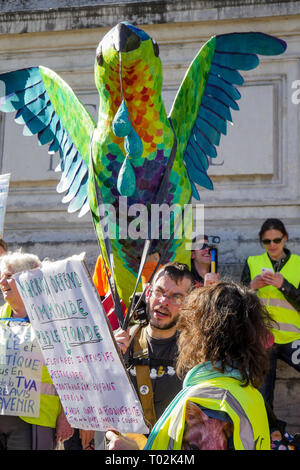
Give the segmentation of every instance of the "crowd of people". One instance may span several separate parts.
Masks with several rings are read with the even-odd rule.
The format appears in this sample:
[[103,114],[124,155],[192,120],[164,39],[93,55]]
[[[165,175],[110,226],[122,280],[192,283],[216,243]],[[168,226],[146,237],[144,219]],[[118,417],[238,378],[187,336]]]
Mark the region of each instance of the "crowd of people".
[[[4,449],[56,449],[59,442],[65,450],[77,449],[144,450],[258,450],[279,449],[291,450],[297,448],[297,438],[287,432],[285,422],[277,418],[273,410],[277,359],[281,359],[298,371],[300,370],[300,256],[291,253],[286,247],[288,234],[283,223],[277,219],[267,219],[259,231],[259,241],[265,250],[263,254],[247,257],[239,282],[220,278],[220,274],[211,269],[211,247],[206,235],[198,239],[191,254],[191,270],[186,264],[171,262],[159,267],[152,281],[147,286],[143,303],[144,321],[135,323],[126,330],[118,329],[114,331],[116,342],[124,358],[128,373],[140,401],[149,430],[148,435],[123,435],[113,429],[105,433],[72,429],[68,423],[56,391],[44,364],[42,376],[40,414],[38,418],[0,415],[0,446]],[[41,262],[37,256],[20,252],[8,253],[6,244],[1,244],[0,265],[0,285],[3,297],[3,305],[0,311],[0,319],[6,323],[13,319],[30,322],[12,274],[41,266]],[[96,265],[93,279],[101,298],[105,299],[109,286],[100,256]],[[159,256],[152,256],[145,268],[143,280],[145,285],[153,268],[159,260]]]

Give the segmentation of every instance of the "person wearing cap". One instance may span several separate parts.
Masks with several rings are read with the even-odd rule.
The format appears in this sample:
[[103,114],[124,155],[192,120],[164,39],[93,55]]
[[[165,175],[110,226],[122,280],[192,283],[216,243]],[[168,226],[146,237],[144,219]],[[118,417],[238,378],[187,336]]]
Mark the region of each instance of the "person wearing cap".
[[208,235],[203,235],[205,236],[193,240],[193,249],[191,255],[191,271],[194,277],[196,286],[199,287],[204,285],[208,285],[217,282],[219,279],[219,273],[211,272],[211,264],[212,260],[211,253],[208,242]]

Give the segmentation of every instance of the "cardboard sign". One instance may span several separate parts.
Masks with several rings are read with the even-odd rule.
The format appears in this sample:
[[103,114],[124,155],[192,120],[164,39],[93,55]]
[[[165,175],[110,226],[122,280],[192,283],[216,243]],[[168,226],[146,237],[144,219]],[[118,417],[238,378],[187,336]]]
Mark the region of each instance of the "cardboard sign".
[[11,415],[31,417],[39,417],[41,381],[43,358],[32,327],[29,323],[23,324],[19,322],[12,322],[6,323],[0,320],[0,415]]
[[11,174],[3,174],[5,175],[0,175],[0,238],[3,238],[4,226],[4,222],[6,211],[6,206],[8,194],[9,187],[9,183]]
[[70,425],[76,428],[103,431],[114,428],[122,432],[147,433],[148,429],[144,421],[142,409],[134,388],[129,378],[100,299],[88,272],[82,256],[75,256],[61,261],[44,264],[43,268],[14,275],[18,290],[25,304],[28,315],[35,330],[37,339],[43,353],[46,365],[59,395],[60,399]]

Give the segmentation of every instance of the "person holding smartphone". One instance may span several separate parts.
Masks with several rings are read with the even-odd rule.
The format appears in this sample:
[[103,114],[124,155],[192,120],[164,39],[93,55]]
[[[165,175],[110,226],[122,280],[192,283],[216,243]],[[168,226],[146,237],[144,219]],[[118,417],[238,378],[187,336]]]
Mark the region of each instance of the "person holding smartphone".
[[270,369],[265,378],[261,391],[268,404],[273,407],[277,359],[280,359],[300,372],[300,256],[291,253],[285,245],[288,240],[288,234],[282,221],[271,217],[263,223],[259,233],[259,239],[265,250],[263,254],[255,256],[249,256],[244,267],[241,278],[241,282],[255,290],[276,323],[272,331],[274,338],[274,343],[270,351]]
[[212,254],[210,248],[208,237],[206,234],[198,239],[194,239],[193,242],[194,248],[191,253],[191,271],[194,277],[196,287],[205,286],[215,283],[219,280],[220,274],[216,272],[212,271]]

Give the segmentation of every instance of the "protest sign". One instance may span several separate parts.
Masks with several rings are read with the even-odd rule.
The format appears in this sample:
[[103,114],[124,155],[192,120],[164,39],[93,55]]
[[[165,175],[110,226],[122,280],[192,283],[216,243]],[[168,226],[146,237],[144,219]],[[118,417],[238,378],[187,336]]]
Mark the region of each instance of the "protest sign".
[[0,175],[0,238],[3,238],[4,226],[4,221],[6,210],[6,206],[8,194],[9,184],[11,174],[3,174],[5,175]]
[[147,433],[148,429],[145,424],[141,406],[115,342],[108,320],[95,287],[91,280],[82,256],[76,256],[60,261],[44,264],[42,268],[15,274],[16,284],[36,333],[48,369],[58,393],[69,423],[75,428],[104,431],[113,427],[121,432]]
[[12,322],[8,324],[1,321],[0,324],[0,415],[11,415],[31,417],[39,417],[41,380],[43,357],[35,337],[34,331],[32,327],[29,323],[24,324]]

